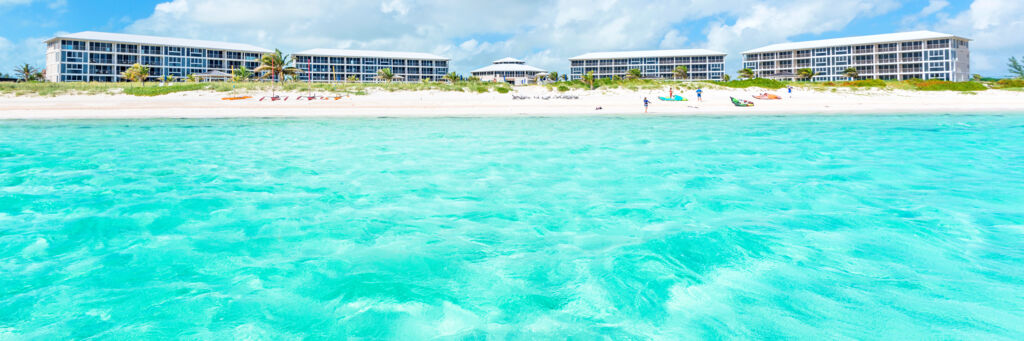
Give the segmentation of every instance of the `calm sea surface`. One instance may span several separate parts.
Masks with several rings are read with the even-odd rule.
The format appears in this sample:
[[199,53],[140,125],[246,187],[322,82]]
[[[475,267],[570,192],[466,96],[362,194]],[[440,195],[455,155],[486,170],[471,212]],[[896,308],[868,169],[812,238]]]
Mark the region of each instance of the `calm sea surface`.
[[1024,339],[1024,115],[939,116],[594,118],[81,121],[0,121],[0,339],[138,339],[171,338],[230,339],[368,338],[623,339],[754,338]]

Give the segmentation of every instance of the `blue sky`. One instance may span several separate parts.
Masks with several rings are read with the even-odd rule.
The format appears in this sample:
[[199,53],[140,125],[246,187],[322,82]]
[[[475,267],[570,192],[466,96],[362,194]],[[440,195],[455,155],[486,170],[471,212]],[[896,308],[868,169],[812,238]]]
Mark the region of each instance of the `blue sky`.
[[742,0],[673,0],[653,1],[577,0],[492,2],[452,0],[396,0],[374,1],[309,0],[295,3],[263,0],[172,0],[154,1],[0,0],[0,22],[6,23],[0,34],[0,72],[7,72],[23,62],[43,67],[44,51],[43,40],[55,34],[88,30],[145,34],[252,43],[289,52],[318,47],[420,51],[452,56],[454,70],[462,74],[507,55],[527,60],[530,64],[561,72],[568,70],[567,57],[593,51],[672,48],[709,48],[728,52],[727,68],[733,75],[740,65],[740,51],[771,43],[926,29],[972,37],[972,72],[990,76],[1004,76],[1007,57],[1024,55],[1024,3],[1020,0],[812,0],[788,1]]

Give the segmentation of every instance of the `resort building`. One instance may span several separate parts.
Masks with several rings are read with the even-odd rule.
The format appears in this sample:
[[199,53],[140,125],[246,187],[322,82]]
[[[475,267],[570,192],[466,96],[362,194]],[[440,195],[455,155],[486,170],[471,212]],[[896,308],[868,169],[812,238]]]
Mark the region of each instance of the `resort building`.
[[489,65],[478,69],[471,72],[471,75],[477,77],[483,81],[498,82],[506,82],[515,85],[524,85],[537,82],[537,76],[546,76],[549,74],[545,70],[525,64],[524,61],[509,57],[494,61],[491,66]]
[[724,72],[724,60],[727,54],[722,52],[702,49],[683,49],[675,50],[630,51],[618,52],[593,52],[570,58],[570,79],[575,80],[580,79],[589,72],[593,72],[595,78],[610,78],[614,76],[625,76],[630,69],[639,69],[644,78],[670,79],[677,78],[672,71],[678,66],[686,66],[688,70],[688,79],[695,80],[721,80]]
[[170,80],[184,78],[191,74],[200,74],[218,71],[228,73],[243,66],[251,70],[259,66],[257,59],[263,54],[274,51],[245,44],[138,35],[87,31],[53,37],[47,40],[46,69],[46,81],[57,82],[84,81],[99,82],[125,81],[120,74],[135,63],[150,67],[149,80]]
[[448,71],[449,58],[427,53],[356,50],[326,49],[311,49],[295,53],[295,67],[303,71],[299,76],[300,80],[309,81],[311,76],[313,82],[343,82],[351,78],[361,82],[382,82],[377,76],[378,70],[388,68],[396,77],[392,81],[417,82],[424,80],[440,80]]
[[776,44],[743,52],[743,66],[753,70],[757,77],[793,80],[797,78],[798,69],[809,68],[816,72],[813,81],[826,81],[849,80],[843,74],[846,69],[852,67],[856,68],[861,79],[903,80],[910,79],[936,79],[952,81],[965,81],[969,79],[969,39],[949,34],[926,31],[909,32]]

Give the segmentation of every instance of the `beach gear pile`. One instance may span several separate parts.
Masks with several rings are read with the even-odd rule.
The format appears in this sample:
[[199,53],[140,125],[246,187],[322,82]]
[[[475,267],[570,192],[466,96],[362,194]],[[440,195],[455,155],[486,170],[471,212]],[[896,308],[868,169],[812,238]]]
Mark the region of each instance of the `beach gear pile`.
[[754,103],[750,101],[734,98],[736,97],[730,97],[731,100],[735,106],[740,107],[750,107],[754,106]]

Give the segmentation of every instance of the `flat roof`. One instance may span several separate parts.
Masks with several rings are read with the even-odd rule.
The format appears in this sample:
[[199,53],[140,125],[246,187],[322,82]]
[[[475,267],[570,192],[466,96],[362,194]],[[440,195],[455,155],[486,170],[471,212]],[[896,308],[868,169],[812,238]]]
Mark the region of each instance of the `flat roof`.
[[529,65],[521,64],[493,64],[471,71],[471,73],[492,72],[547,72],[545,70],[535,67]]
[[120,43],[130,43],[171,46],[244,51],[253,52],[269,53],[275,51],[247,44],[201,40],[166,37],[104,32],[86,31],[82,32],[58,35],[45,41],[48,42],[59,39],[71,39],[97,41]]
[[415,59],[426,60],[436,60],[447,61],[451,59],[430,53],[412,52],[390,51],[358,50],[338,49],[331,49],[317,48],[294,53],[294,55],[329,56],[330,57],[358,57],[381,58]]
[[807,41],[782,43],[770,45],[742,52],[742,54],[770,52],[817,48],[838,46],[871,44],[932,39],[955,38],[969,40],[970,39],[950,34],[928,31],[913,31],[906,32],[859,36]]
[[659,57],[681,57],[704,56],[726,56],[726,53],[718,51],[703,49],[675,49],[673,50],[654,50],[632,51],[604,52],[593,52],[580,55],[575,57],[569,58],[569,60],[583,60],[606,59],[636,58]]

